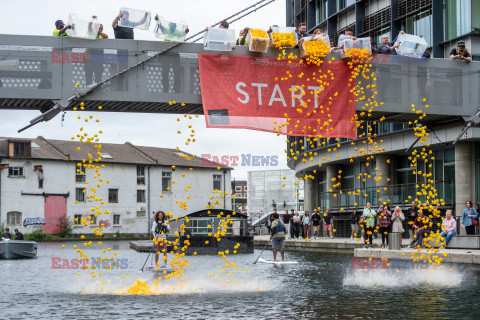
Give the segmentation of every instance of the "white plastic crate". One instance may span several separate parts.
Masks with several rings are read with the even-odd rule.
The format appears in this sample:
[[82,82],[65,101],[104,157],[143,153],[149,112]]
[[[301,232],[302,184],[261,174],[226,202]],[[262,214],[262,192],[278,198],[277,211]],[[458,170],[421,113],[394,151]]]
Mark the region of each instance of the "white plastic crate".
[[246,38],[246,43],[248,44],[249,50],[249,51],[254,52],[267,52],[270,43],[270,39],[268,38],[255,37],[251,35],[251,30],[249,30],[249,31]]
[[204,50],[223,51],[232,51],[232,48],[234,48],[236,43],[235,30],[231,29],[215,28],[210,28],[205,32],[204,37]]
[[355,48],[354,44],[354,40],[350,39],[343,39],[339,44],[340,47],[343,46],[343,52],[346,52],[347,49],[351,49]]
[[98,20],[91,17],[90,18],[80,17],[73,13],[69,15],[67,25],[71,25],[71,28],[66,30],[67,35],[71,37],[75,37],[89,39],[96,39],[99,30],[100,24]]
[[296,43],[294,44],[298,43],[298,34],[296,33],[296,29],[293,27],[272,27],[272,32],[271,36],[272,42],[273,45],[277,45],[276,44],[273,39],[273,33],[293,33],[294,38]]
[[123,13],[123,15],[118,22],[118,26],[143,30],[148,30],[150,25],[151,19],[151,13],[146,11],[122,7],[119,11]]
[[357,38],[354,42],[354,47],[358,49],[365,49],[369,52],[371,52],[371,42],[369,37],[364,37],[366,38]]
[[399,47],[395,49],[398,55],[410,56],[414,57],[421,58],[425,51],[428,45],[424,38],[415,35],[407,34],[399,34],[395,44],[401,43]]
[[154,33],[157,38],[178,42],[184,42],[186,35],[186,31],[189,27],[183,22],[174,22],[165,20],[163,17],[159,16],[159,18],[155,26]]

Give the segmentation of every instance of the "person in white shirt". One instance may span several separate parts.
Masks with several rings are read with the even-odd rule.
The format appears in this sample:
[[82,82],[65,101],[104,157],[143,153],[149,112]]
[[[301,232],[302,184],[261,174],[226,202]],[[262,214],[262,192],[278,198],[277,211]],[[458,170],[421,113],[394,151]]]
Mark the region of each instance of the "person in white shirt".
[[162,211],[157,211],[154,215],[154,220],[152,226],[152,232],[155,244],[154,243],[155,259],[155,265],[158,266],[158,258],[161,252],[163,252],[164,258],[164,263],[167,267],[167,243],[166,234],[170,229],[167,222],[165,220],[167,215]]
[[346,39],[356,40],[356,37],[353,36],[353,30],[349,28],[347,28],[344,33],[339,36],[338,41],[337,48],[334,49],[343,49],[343,46],[342,41]]

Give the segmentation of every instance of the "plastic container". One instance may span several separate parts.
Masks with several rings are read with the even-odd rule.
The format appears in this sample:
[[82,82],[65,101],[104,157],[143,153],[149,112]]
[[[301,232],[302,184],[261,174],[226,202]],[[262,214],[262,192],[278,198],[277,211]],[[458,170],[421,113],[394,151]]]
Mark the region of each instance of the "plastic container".
[[143,30],[148,30],[150,25],[151,19],[151,13],[146,11],[122,7],[119,11],[123,13],[123,16],[118,20],[118,25],[122,27],[133,28]]
[[72,27],[66,30],[67,35],[71,37],[75,37],[87,39],[96,39],[100,27],[100,23],[98,20],[91,17],[89,18],[80,17],[73,13],[69,15],[67,26],[68,24]]
[[204,50],[223,51],[231,51],[235,47],[236,41],[235,34],[235,30],[231,29],[215,28],[210,28],[205,32],[204,37]]
[[159,18],[156,22],[154,33],[157,38],[178,42],[184,42],[186,35],[186,31],[189,27],[183,22],[178,22],[180,23],[165,20],[163,17],[159,16]]
[[415,35],[407,34],[399,34],[395,43],[396,44],[400,43],[399,47],[395,49],[398,55],[409,56],[415,57],[420,59],[428,46],[428,45],[424,38]]
[[271,41],[273,46],[277,46],[277,43],[275,43],[273,35],[275,33],[286,34],[291,33],[293,34],[293,38],[295,42],[296,43],[288,44],[281,44],[278,46],[285,47],[294,47],[298,42],[298,34],[296,33],[296,29],[293,27],[272,27],[272,32],[270,36],[271,36],[272,41]]
[[343,47],[343,52],[345,53],[347,49],[353,49],[355,47],[354,44],[354,40],[350,39],[344,39],[346,40],[342,40],[339,44],[340,47]]
[[305,37],[303,42],[302,42],[300,46],[301,54],[301,58],[305,58],[310,56],[313,54],[310,52],[308,52],[306,47],[307,47],[306,43],[314,41],[323,41],[329,49],[330,47],[330,43],[328,34],[324,36],[309,37]]
[[354,47],[358,49],[365,49],[369,52],[371,52],[371,42],[369,37],[364,37],[366,38],[357,38],[354,42]]
[[251,31],[250,29],[249,31],[246,38],[246,43],[248,44],[249,50],[249,51],[254,52],[260,52],[267,53],[270,41],[270,39],[269,38],[257,37],[252,36]]

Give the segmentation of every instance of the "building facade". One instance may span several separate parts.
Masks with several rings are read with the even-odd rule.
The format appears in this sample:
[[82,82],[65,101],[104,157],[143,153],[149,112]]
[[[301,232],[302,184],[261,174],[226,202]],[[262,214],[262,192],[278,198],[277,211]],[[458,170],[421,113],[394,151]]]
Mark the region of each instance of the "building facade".
[[410,34],[423,35],[429,46],[433,57],[439,58],[448,57],[451,49],[455,47],[458,40],[465,40],[467,49],[471,52],[474,60],[480,60],[480,1],[475,0],[361,0],[286,0],[286,23],[290,26],[298,26],[300,22],[306,23],[309,31],[320,28],[329,35],[330,39],[337,43],[338,37],[348,28],[353,29],[357,37],[372,37],[378,44],[382,35],[388,34],[391,39],[395,39],[401,29]]
[[303,181],[296,177],[294,171],[289,169],[284,170],[275,170],[249,171],[247,183],[249,189],[247,194],[248,212],[250,215],[262,212],[269,212],[273,209],[272,204],[274,200],[278,211],[289,210],[303,210],[304,196],[304,186]]
[[235,180],[235,178],[232,182],[232,194],[236,196],[232,198],[232,207],[236,210],[242,212],[246,212],[247,208],[247,192],[248,194],[247,185],[247,181],[245,180]]
[[[77,171],[79,163],[88,158],[87,153],[96,154],[97,150],[93,146],[78,142],[54,140],[39,137],[35,139],[0,138],[0,223],[9,228],[17,227],[23,232],[31,232],[35,225],[27,225],[36,222],[36,218],[45,219],[44,233],[55,233],[59,218],[65,218],[73,224],[74,233],[92,233],[94,228],[103,223],[105,227],[104,233],[146,233],[150,231],[153,212],[161,210],[180,216],[210,207],[231,209],[231,168],[195,157],[179,150],[139,146],[128,143],[122,144],[102,144],[100,168],[98,173],[92,170]],[[80,223],[81,217],[89,217],[93,223],[87,227]],[[95,198],[103,200],[103,205],[88,196],[92,194],[91,187],[96,188]],[[96,217],[90,209],[98,205],[102,213]],[[97,185],[100,174],[104,181]],[[229,193],[224,197],[223,192]]]
[[[452,209],[457,217],[462,213],[465,201],[470,200],[474,202],[480,202],[480,128],[473,125],[457,140],[467,121],[452,118],[451,122],[430,120],[427,124],[429,136],[422,145],[415,135],[415,123],[367,121],[358,132],[358,139],[308,139],[304,137],[290,137],[286,147],[289,152],[288,165],[300,177],[311,176],[315,179],[305,179],[305,210],[311,210],[318,207],[332,210],[336,219],[344,222],[337,225],[340,233],[349,234],[349,216],[353,209],[362,210],[368,201],[375,207],[388,201],[391,207],[397,205],[406,210],[415,198],[425,203],[427,195],[418,193],[427,182],[426,173],[434,182],[434,186],[441,201],[439,208],[443,214],[448,209]],[[382,34],[388,34],[394,39],[400,30],[425,37],[430,46],[429,50],[438,58],[448,57],[450,51],[460,39],[464,40],[474,60],[480,60],[480,14],[480,1],[411,1],[393,0],[371,1],[340,1],[336,0],[314,1],[287,0],[287,24],[296,26],[301,22],[306,22],[309,30],[320,28],[325,29],[333,40],[348,27],[352,28],[357,36],[371,36],[378,42]],[[359,155],[358,149],[369,144],[371,140],[385,150],[377,151],[370,161]],[[412,150],[420,152],[424,147],[435,159],[428,162],[420,160],[412,167]],[[452,94],[450,107],[454,108],[457,97]],[[439,95],[442,90],[430,88],[432,94]],[[478,81],[472,78],[472,86],[478,90]],[[454,68],[454,63],[445,61],[449,68]],[[291,156],[291,152],[298,155],[297,159]]]

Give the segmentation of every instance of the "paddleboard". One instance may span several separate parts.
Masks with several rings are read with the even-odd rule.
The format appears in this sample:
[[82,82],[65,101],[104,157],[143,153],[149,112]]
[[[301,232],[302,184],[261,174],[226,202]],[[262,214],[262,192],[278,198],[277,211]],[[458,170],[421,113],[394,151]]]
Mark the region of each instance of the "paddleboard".
[[[164,266],[166,265],[158,266],[154,265],[147,265],[145,268],[145,270],[147,270],[159,272],[166,271],[170,272],[174,270],[173,269],[170,265]],[[158,271],[157,269],[158,267]]]
[[258,262],[262,263],[275,264],[296,264],[299,262],[290,260],[284,261],[273,261],[273,259],[267,259],[262,257],[260,258],[259,258]]

